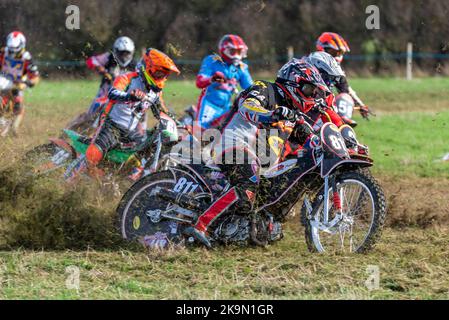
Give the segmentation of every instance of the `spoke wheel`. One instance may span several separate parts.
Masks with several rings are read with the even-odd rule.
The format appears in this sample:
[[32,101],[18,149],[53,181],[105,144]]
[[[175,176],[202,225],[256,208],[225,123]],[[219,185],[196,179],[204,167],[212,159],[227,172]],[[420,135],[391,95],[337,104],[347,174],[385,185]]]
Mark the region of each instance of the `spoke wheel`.
[[386,208],[385,197],[380,187],[374,178],[370,175],[360,172],[348,172],[337,177],[337,190],[341,200],[342,210],[337,210],[332,203],[332,199],[333,189],[329,190],[330,194],[329,213],[328,223],[325,222],[323,213],[324,203],[323,190],[319,192],[312,206],[312,214],[306,214],[307,211],[304,205],[302,211],[303,220],[306,228],[306,239],[308,246],[311,251],[323,252],[333,252],[360,253],[365,252],[371,249],[380,235],[381,230],[385,220],[386,212]]

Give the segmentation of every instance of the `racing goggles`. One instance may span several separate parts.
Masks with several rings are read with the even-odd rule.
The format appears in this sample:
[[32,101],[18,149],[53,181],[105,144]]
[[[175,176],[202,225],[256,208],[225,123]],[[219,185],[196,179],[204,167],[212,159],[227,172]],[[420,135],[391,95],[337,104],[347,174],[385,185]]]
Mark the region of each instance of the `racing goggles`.
[[132,60],[133,56],[133,53],[128,51],[118,51],[117,54],[118,59],[125,62],[125,61],[129,61]]
[[243,59],[244,55],[244,49],[240,48],[226,48],[224,51],[225,55],[232,59],[236,59],[239,60]]
[[302,83],[304,84],[300,84],[300,86],[296,89],[298,90],[307,98],[317,98],[322,96],[322,90],[321,90],[316,86],[310,83]]
[[330,75],[325,72],[321,72],[321,69],[320,72],[323,80],[328,87],[331,87],[335,85],[336,84],[340,83],[342,77],[340,76],[336,76]]
[[166,79],[168,78],[172,71],[167,69],[158,69],[152,73],[153,78],[157,80],[161,80]]

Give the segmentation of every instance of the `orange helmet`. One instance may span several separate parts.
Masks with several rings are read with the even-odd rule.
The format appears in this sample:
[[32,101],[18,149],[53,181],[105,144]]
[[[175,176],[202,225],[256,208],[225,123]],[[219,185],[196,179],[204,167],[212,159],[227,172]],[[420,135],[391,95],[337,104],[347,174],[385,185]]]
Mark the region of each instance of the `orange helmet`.
[[339,34],[330,32],[324,32],[318,39],[316,43],[316,47],[317,51],[324,51],[330,54],[340,63],[341,63],[343,59],[343,55],[351,51],[346,41]]
[[170,58],[164,53],[156,49],[149,48],[144,54],[140,62],[140,70],[144,77],[148,85],[157,87],[162,90],[168,77],[171,73],[181,74],[179,70],[171,58]]

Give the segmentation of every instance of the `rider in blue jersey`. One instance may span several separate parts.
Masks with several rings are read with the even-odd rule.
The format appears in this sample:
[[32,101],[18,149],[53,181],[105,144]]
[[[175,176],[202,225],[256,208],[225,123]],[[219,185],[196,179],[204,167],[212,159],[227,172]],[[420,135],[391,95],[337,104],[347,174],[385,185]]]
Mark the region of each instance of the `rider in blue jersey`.
[[226,35],[219,41],[219,54],[213,54],[208,56],[204,59],[196,80],[196,84],[198,88],[203,89],[198,102],[196,113],[196,119],[203,130],[213,127],[218,127],[230,112],[232,104],[232,95],[237,92],[238,84],[244,90],[251,86],[253,82],[252,78],[249,72],[247,64],[243,63],[242,59],[246,57],[248,48],[242,39],[236,35]]

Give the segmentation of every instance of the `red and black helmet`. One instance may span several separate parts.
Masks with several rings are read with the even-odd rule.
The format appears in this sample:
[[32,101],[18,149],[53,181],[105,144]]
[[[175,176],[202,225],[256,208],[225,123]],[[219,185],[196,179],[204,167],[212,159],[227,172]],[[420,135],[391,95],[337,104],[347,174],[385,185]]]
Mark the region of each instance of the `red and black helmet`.
[[218,46],[220,55],[225,62],[235,64],[233,65],[238,65],[243,59],[247,57],[248,47],[240,36],[231,34],[227,34],[222,37],[220,41]]
[[317,51],[324,51],[330,54],[340,63],[343,61],[343,55],[351,51],[347,43],[342,36],[336,33],[330,32],[323,32],[316,42],[316,47]]
[[321,98],[325,99],[332,93],[326,85],[319,72],[315,67],[304,59],[299,59],[293,58],[278,71],[276,82],[286,95],[292,102],[295,106],[305,113],[309,111],[316,104],[316,100]]

